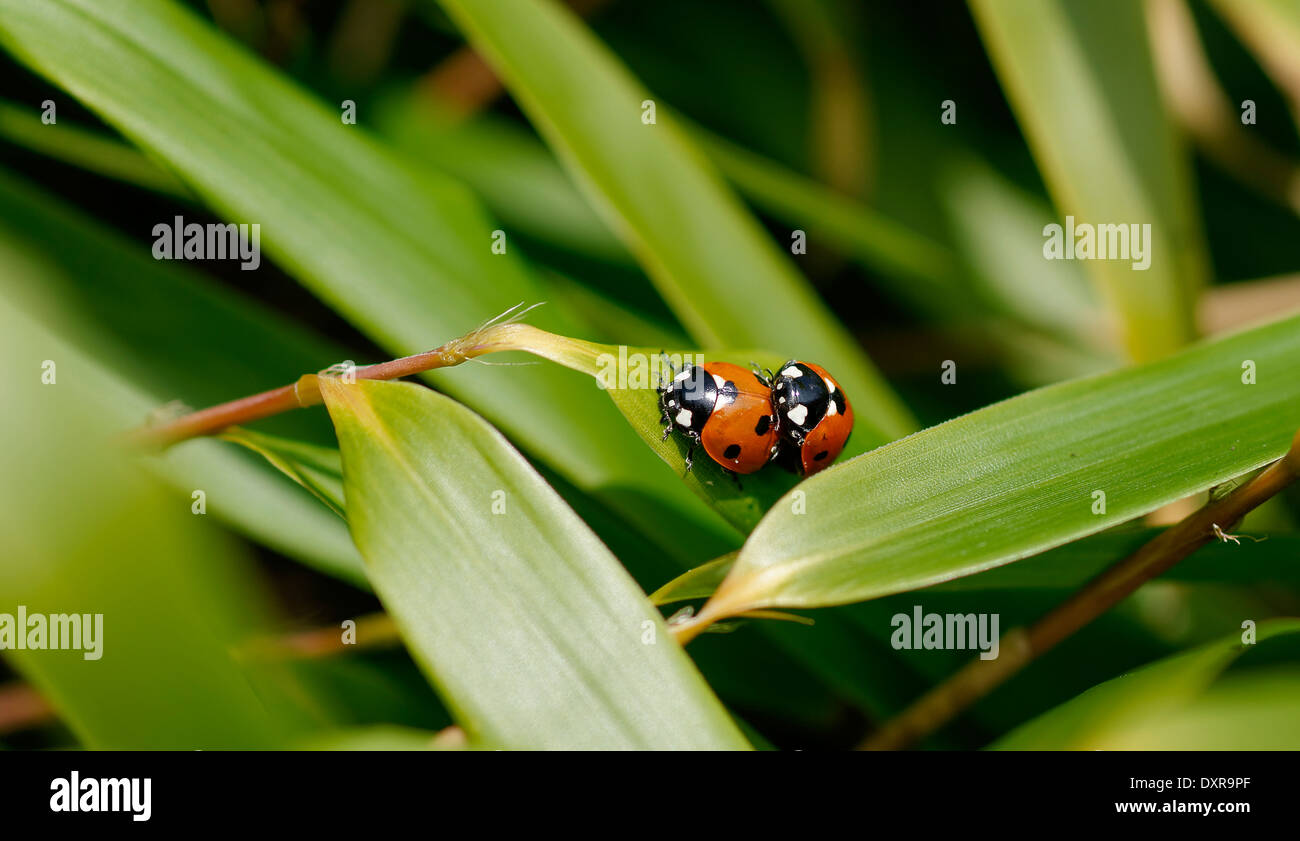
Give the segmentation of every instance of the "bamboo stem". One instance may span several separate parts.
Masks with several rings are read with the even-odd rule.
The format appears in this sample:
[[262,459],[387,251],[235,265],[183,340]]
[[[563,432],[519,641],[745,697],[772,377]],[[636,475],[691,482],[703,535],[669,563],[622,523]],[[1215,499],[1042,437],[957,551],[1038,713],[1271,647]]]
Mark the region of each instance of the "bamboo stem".
[[[143,446],[164,448],[187,439],[218,434],[230,427],[262,419],[296,409],[320,404],[322,400],[317,383],[318,375],[308,374],[291,384],[190,413],[174,419],[134,430],[127,436],[130,443]],[[431,351],[358,368],[353,372],[357,379],[390,380],[456,365],[493,349],[486,346],[463,347],[460,339]]]
[[57,715],[53,707],[31,686],[16,682],[0,686],[0,735],[36,728],[56,721]]
[[240,650],[247,656],[265,661],[308,659],[320,659],[355,651],[360,651],[401,645],[401,637],[395,621],[384,611],[353,617],[354,627],[351,640],[345,642],[341,623],[336,623],[277,636],[252,640]]

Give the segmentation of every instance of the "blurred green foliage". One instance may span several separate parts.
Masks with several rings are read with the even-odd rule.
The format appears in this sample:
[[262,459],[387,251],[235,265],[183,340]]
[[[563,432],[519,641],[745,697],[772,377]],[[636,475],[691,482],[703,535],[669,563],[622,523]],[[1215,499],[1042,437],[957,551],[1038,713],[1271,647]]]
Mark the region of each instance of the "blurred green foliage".
[[[624,416],[583,374],[552,364],[464,366],[424,380],[473,411],[426,394],[422,427],[399,405],[406,462],[381,482],[364,434],[346,431],[342,459],[324,409],[285,414],[224,440],[188,442],[159,457],[125,457],[115,436],[174,399],[196,408],[277,386],[346,359],[368,362],[429,349],[521,302],[547,301],[528,321],[563,335],[629,347],[752,348],[769,357],[815,356],[847,383],[860,417],[849,456],[1032,388],[1174,354],[1209,329],[1240,329],[1300,308],[1298,213],[1254,173],[1231,169],[1170,103],[1152,40],[1174,37],[1136,2],[981,0],[962,4],[609,0],[577,16],[555,0],[255,2],[212,0],[0,0],[0,344],[11,367],[0,454],[0,610],[105,613],[105,658],[87,662],[74,652],[5,652],[0,680],[29,681],[55,709],[57,726],[0,720],[0,741],[21,747],[458,747],[451,725],[498,745],[742,743],[709,694],[710,686],[754,746],[845,748],[963,664],[971,652],[895,651],[889,617],[913,609],[1000,613],[1003,629],[1032,621],[1155,531],[1133,522],[1010,565],[927,589],[814,612],[815,627],[753,621],[689,647],[707,687],[679,653],[589,647],[644,610],[614,560],[647,592],[741,546],[758,513],[727,511],[722,494],[691,494],[673,449],[645,447],[641,406]],[[1051,490],[1070,464],[1055,447],[1085,439],[1142,500],[1115,503],[1124,520],[1277,454],[1294,419],[1295,319],[1228,340],[1223,392],[1205,382],[1213,345],[1153,368],[1076,381],[1046,417],[1017,412],[1049,391],[972,416],[969,482],[932,483],[951,452],[891,464],[938,433],[825,474],[807,522],[770,517],[741,557],[800,559],[822,526],[871,535],[881,515],[950,517],[837,579],[841,592],[879,594],[882,576],[914,586],[978,560],[1046,549],[1041,511],[1071,511]],[[1169,667],[1236,644],[1241,623],[1300,611],[1293,565],[1297,496],[1276,499],[1236,529],[1268,541],[1213,547],[1087,627],[925,744],[939,748],[1092,746],[1069,724],[1100,694],[1114,713],[1107,746],[1258,747],[1262,730],[1294,747],[1295,651],[1282,633],[1179,695]],[[1300,27],[1284,3],[1187,3],[1210,72],[1233,107],[1251,99],[1259,119],[1243,128],[1293,165],[1300,158],[1294,66]],[[510,554],[441,538],[462,504],[443,486],[443,527],[418,502],[446,477],[481,491],[500,478],[448,448],[439,411],[466,441],[493,440],[491,458],[551,511],[529,531],[503,530],[517,577],[439,578],[441,564]],[[1042,260],[1043,228],[1070,215],[1096,222],[1150,222],[1156,232],[1153,268]],[[186,265],[150,259],[154,224],[187,221],[259,222],[267,255],[256,273],[218,260]],[[538,600],[581,592],[536,545],[541,535],[631,603],[595,609],[604,587],[557,611],[583,621],[549,630],[509,622],[511,588],[537,585]],[[283,641],[384,607],[395,613],[404,641],[306,654]],[[357,552],[343,517],[356,502],[369,519],[404,512],[386,531],[411,553]],[[1008,456],[987,417],[1002,417],[1028,441],[1007,510],[990,503]],[[698,712],[675,721],[618,716],[657,694]],[[1240,347],[1267,361],[1250,400],[1234,401]],[[976,549],[963,552],[963,510],[987,514]],[[376,494],[409,480],[407,501],[376,510]],[[783,475],[755,486],[765,508],[790,484]],[[499,666],[511,657],[542,664],[526,681]],[[1130,383],[1099,404],[1090,398],[1112,382]],[[467,644],[464,657],[438,652],[438,641]],[[501,654],[488,673],[474,642]],[[57,361],[57,385],[41,383],[45,360]],[[204,490],[208,515],[191,514],[194,490]],[[807,253],[790,253],[795,228],[807,234]],[[943,552],[921,551],[941,531]]]

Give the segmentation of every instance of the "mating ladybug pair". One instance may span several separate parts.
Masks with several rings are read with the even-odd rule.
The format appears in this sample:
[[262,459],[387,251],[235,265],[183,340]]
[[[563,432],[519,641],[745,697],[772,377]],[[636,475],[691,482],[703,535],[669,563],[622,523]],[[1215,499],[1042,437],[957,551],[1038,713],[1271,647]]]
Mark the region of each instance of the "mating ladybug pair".
[[659,389],[665,441],[675,428],[689,441],[685,467],[690,470],[694,448],[701,444],[709,457],[731,473],[752,474],[774,459],[801,475],[811,475],[830,465],[843,449],[853,428],[853,409],[836,381],[821,367],[791,359],[774,374],[754,366],[751,371],[726,362],[708,362],[701,365],[687,364]]

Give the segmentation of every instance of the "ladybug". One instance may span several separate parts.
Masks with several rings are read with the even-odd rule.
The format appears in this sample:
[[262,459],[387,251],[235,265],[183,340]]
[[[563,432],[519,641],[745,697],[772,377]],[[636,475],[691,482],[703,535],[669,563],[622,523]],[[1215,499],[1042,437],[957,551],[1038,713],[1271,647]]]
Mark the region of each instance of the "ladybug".
[[675,428],[689,440],[685,467],[690,471],[695,447],[701,445],[712,460],[733,474],[749,474],[758,471],[777,455],[780,440],[777,417],[774,413],[770,386],[754,372],[733,364],[722,362],[707,362],[701,365],[687,364],[659,389],[665,441]]
[[805,476],[814,474],[832,464],[843,449],[852,431],[854,421],[852,408],[842,389],[826,370],[814,364],[791,360],[782,365],[775,375],[768,373],[772,408],[778,416],[783,449],[795,470]]

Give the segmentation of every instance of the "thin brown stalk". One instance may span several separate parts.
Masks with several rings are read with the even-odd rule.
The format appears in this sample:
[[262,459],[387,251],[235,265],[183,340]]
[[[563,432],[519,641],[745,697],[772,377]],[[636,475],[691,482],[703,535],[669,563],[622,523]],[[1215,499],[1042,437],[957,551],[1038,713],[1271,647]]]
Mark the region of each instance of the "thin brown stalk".
[[1012,630],[1002,637],[997,660],[974,660],[867,738],[858,748],[865,750],[890,750],[904,748],[938,729],[1042,654],[1070,636],[1144,585],[1211,541],[1221,538],[1249,512],[1293,483],[1300,474],[1300,436],[1298,432],[1288,453],[1251,481],[1219,499],[1210,502],[1089,582],[1070,598],[1031,627]]
[[354,651],[369,650],[400,645],[401,637],[394,620],[387,613],[378,612],[355,617],[351,636],[345,641],[342,625],[338,623],[294,632],[275,637],[254,640],[245,646],[244,654],[255,659],[269,661],[312,659],[320,659]]
[[57,718],[54,708],[30,685],[15,682],[0,687],[0,734],[4,734],[36,728],[52,722]]
[[[307,374],[295,383],[186,414],[177,418],[139,428],[128,435],[128,441],[133,444],[150,447],[166,447],[187,439],[218,434],[230,427],[262,419],[296,409],[320,404],[322,400],[317,383],[317,374]],[[462,347],[458,340],[434,350],[377,364],[356,368],[354,374],[357,379],[391,380],[454,365],[490,351],[488,347]]]
[[519,321],[540,303],[525,308],[521,302],[480,327],[431,351],[376,364],[354,368],[336,366],[321,373],[304,375],[296,383],[169,419],[150,423],[125,435],[129,444],[146,447],[165,447],[190,438],[220,434],[229,428],[299,408],[318,405],[324,402],[319,387],[319,376],[376,380],[392,380],[452,366],[495,352],[524,351],[599,378],[598,358],[604,346],[549,333]]

